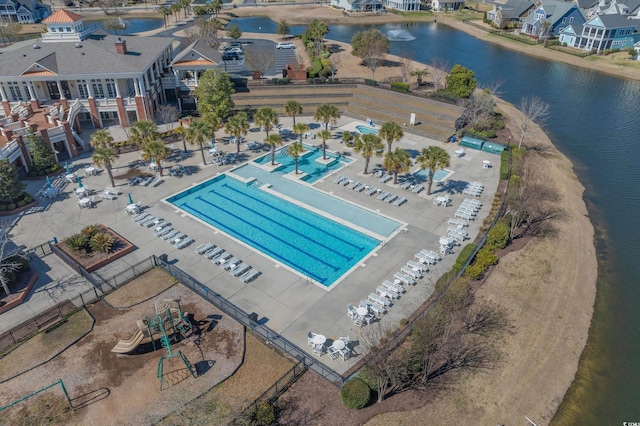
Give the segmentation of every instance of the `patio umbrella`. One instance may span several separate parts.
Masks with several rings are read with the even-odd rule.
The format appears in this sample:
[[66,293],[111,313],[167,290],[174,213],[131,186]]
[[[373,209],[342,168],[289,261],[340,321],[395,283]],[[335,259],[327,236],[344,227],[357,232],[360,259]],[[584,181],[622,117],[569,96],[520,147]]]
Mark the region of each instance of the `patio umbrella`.
[[210,140],[212,150],[214,147],[215,149],[214,142],[215,142],[213,138]]
[[68,163],[69,162],[65,162],[66,173],[69,174],[71,173]]
[[133,199],[132,201],[132,197],[130,193],[128,193],[128,196],[129,204],[134,204]]
[[83,184],[80,176],[79,175],[77,179],[78,185],[78,187],[81,188],[83,187]]
[[47,186],[50,188],[52,188],[52,184],[49,176],[47,176],[46,179]]

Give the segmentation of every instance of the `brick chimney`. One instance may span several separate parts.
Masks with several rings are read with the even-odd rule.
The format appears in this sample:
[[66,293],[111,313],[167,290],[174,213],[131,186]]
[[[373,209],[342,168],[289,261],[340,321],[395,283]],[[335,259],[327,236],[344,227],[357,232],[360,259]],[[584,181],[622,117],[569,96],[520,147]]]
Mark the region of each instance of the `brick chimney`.
[[115,42],[116,52],[120,54],[125,54],[127,53],[126,40],[122,40],[122,38],[120,37],[118,37],[118,41]]

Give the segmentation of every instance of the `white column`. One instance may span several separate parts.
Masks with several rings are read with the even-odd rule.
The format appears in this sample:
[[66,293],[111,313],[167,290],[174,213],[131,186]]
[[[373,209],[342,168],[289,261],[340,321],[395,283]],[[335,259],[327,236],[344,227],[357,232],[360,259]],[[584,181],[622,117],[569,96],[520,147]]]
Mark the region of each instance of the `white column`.
[[142,95],[141,94],[140,83],[139,78],[138,80],[137,78],[133,80],[134,82],[135,95],[138,96]]
[[60,99],[66,99],[65,95],[62,88],[60,81],[56,81],[56,84],[60,95]]
[[119,87],[119,81],[118,79],[114,79],[115,88],[117,97],[121,97],[121,95]]
[[198,84],[198,71],[196,70],[192,71],[194,72],[195,85],[197,88]]
[[32,82],[29,82],[27,85],[28,91],[30,96],[30,100],[36,100],[36,97],[34,89],[33,90]]
[[89,98],[95,98],[95,95],[93,89],[93,85],[91,81],[87,79],[86,86]]
[[1,82],[0,85],[0,90],[1,100],[4,101],[8,101],[8,98],[5,91],[4,85]]

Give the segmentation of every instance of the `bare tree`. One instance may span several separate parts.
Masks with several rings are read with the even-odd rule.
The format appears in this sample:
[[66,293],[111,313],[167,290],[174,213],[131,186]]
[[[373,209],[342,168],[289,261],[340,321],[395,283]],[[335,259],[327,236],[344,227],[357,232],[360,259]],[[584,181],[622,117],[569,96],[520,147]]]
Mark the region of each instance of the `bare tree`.
[[185,30],[186,36],[189,42],[200,40],[206,43],[210,46],[215,47],[218,45],[218,32],[223,26],[219,20],[215,19],[208,20],[198,16],[195,21],[195,25]]
[[561,216],[561,212],[558,208],[559,193],[547,177],[544,166],[541,162],[541,158],[537,153],[529,151],[520,158],[514,166],[514,170],[510,179],[507,195],[507,210],[505,215],[510,219],[510,239],[526,236],[543,235],[553,230],[551,220]]
[[448,64],[443,60],[436,58],[434,58],[431,63],[432,70],[431,71],[431,76],[433,80],[434,86],[434,91],[437,92],[442,88],[444,88],[444,84],[446,80],[447,74]]
[[404,52],[400,57],[399,61],[403,84],[408,82],[409,76],[413,62],[410,53]]
[[491,116],[494,112],[495,103],[493,95],[488,90],[484,90],[479,92],[476,92],[470,97],[468,106],[463,113],[462,117],[465,123],[470,124],[474,130],[478,130],[479,124],[484,120]]
[[370,371],[376,376],[378,395],[378,402],[382,402],[386,394],[391,380],[390,367],[388,352],[384,347],[387,337],[391,330],[382,326],[380,322],[376,322],[366,327],[363,327],[360,336],[359,342],[367,352],[366,358],[366,364]]
[[156,118],[159,123],[168,125],[168,130],[173,130],[173,124],[179,119],[180,115],[178,108],[172,105],[165,105],[167,104],[159,106],[156,112]]
[[340,59],[339,57],[335,55],[331,55],[329,59],[330,60],[329,69],[331,73],[331,77],[334,78],[340,66]]
[[245,56],[245,60],[250,66],[253,71],[259,72],[262,78],[265,73],[275,64],[275,55],[273,51],[269,51],[253,49],[247,49]]
[[0,284],[8,296],[10,294],[8,273],[17,271],[22,267],[22,263],[17,259],[25,257],[17,248],[13,248],[7,247],[10,241],[8,233],[8,228],[12,225],[8,222],[4,221],[0,223]]
[[384,63],[388,49],[388,41],[382,40],[376,40],[369,43],[369,45],[365,49],[363,53],[362,58],[365,63],[371,72],[371,78],[374,79],[376,70],[380,65]]
[[517,108],[521,113],[517,124],[520,131],[520,138],[518,147],[520,148],[532,123],[535,123],[542,126],[549,113],[549,105],[536,96],[528,98],[522,98]]

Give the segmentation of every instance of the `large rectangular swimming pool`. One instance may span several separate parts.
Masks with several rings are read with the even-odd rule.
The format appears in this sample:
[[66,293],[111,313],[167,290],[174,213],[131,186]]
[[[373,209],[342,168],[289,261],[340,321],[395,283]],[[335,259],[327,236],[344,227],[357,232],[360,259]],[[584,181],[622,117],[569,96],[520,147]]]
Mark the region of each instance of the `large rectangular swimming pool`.
[[167,199],[168,202],[235,238],[321,284],[326,287],[330,286],[374,249],[381,241],[261,190],[254,185],[245,183],[226,175],[221,175]]

